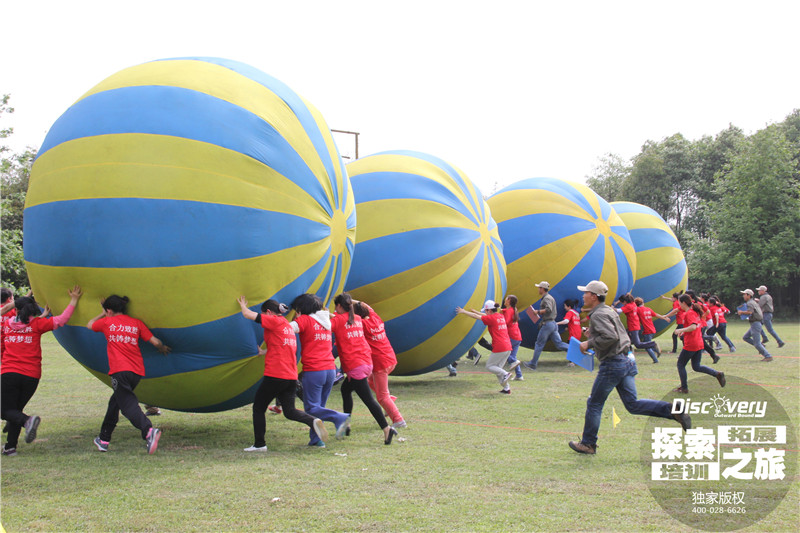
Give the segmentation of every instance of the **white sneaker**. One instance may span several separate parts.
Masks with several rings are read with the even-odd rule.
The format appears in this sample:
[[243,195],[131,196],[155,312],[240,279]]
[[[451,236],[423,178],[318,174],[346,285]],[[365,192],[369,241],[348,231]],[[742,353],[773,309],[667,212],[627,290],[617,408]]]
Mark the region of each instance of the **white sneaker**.
[[406,428],[407,426],[407,424],[405,420],[400,420],[402,421],[396,422],[395,423],[391,425],[396,429]]
[[521,361],[518,360],[511,364],[511,366],[507,369],[511,372],[512,372],[518,367],[521,365]]
[[518,376],[514,377],[514,380],[517,381],[523,381],[524,379],[524,377],[522,376]]
[[262,447],[249,446],[251,447],[245,448],[244,447],[243,451],[248,452],[267,452],[268,450],[266,445]]
[[324,426],[324,422],[321,419],[317,418],[313,422],[313,428],[315,432],[320,439],[320,440],[324,442],[328,440],[328,432]]
[[508,371],[501,382],[501,385],[505,388],[507,385],[512,376],[512,373]]

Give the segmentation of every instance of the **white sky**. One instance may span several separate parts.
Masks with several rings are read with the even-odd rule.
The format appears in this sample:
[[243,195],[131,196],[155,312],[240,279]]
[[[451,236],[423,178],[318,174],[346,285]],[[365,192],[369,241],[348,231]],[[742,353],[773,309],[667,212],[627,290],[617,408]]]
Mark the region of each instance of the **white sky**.
[[[660,140],[679,131],[690,139],[716,134],[731,123],[750,133],[781,120],[799,105],[800,2],[671,1],[667,2],[448,1],[212,1],[82,2],[11,0],[1,8],[4,49],[0,71],[0,93],[11,95],[16,112],[0,124],[16,128],[8,143],[16,150],[40,146],[50,126],[80,95],[116,71],[151,60],[181,56],[216,56],[245,62],[283,81],[320,110],[331,128],[360,131],[360,156],[396,149],[422,150],[461,168],[486,194],[521,179],[543,176],[583,181],[604,153],[613,152],[630,159],[647,139]],[[345,138],[337,137],[342,153],[352,151]]]

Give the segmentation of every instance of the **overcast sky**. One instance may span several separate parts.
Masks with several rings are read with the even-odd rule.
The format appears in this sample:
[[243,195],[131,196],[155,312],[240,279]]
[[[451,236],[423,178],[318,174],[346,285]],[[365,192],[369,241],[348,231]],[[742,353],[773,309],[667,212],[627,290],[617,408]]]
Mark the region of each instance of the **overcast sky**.
[[[0,126],[14,126],[11,148],[39,147],[52,123],[83,93],[113,73],[150,60],[183,56],[215,56],[245,62],[283,81],[319,109],[332,129],[360,131],[360,155],[403,149],[426,151],[460,168],[487,194],[521,179],[542,176],[583,181],[605,152],[632,158],[646,140],[659,140],[678,132],[693,140],[717,133],[732,123],[749,134],[783,118],[800,105],[799,39],[800,2],[673,1],[669,2],[541,2],[333,1],[323,2],[279,1],[37,2],[14,0],[3,3],[1,93],[10,95],[15,114],[4,118]],[[344,154],[353,152],[346,137],[336,137]]]

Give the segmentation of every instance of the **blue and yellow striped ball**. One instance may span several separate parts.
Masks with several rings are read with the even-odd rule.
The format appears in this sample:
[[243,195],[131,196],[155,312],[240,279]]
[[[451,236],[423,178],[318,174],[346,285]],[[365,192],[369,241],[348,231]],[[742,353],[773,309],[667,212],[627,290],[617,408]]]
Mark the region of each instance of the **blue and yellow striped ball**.
[[347,165],[357,205],[359,228],[353,262],[347,285],[353,296],[370,304],[385,321],[387,335],[397,354],[398,364],[394,374],[415,375],[442,368],[467,352],[478,340],[485,330],[484,324],[454,313],[456,306],[480,309],[486,299],[502,300],[506,284],[503,250],[496,225],[480,192],[462,172],[439,158],[419,152],[390,151],[360,159]]
[[[665,314],[672,310],[672,302],[661,298],[662,295],[670,297],[673,293],[685,291],[688,285],[688,268],[680,245],[673,231],[657,212],[646,206],[631,202],[612,202],[612,206],[626,225],[630,233],[637,259],[637,268],[635,282],[631,292],[645,301],[644,305],[651,308],[660,314]],[[654,323],[658,335],[675,323],[656,319]]]
[[[508,270],[508,292],[518,297],[520,311],[532,303],[537,310],[541,301],[535,283],[546,280],[551,286],[550,293],[557,301],[559,321],[564,315],[563,302],[574,297],[582,304],[582,294],[576,287],[594,279],[605,281],[609,288],[608,301],[613,302],[616,297],[629,291],[633,286],[636,269],[636,257],[629,233],[621,219],[607,202],[583,184],[550,178],[532,178],[517,182],[497,192],[487,200],[498,226]],[[523,335],[523,347],[533,347],[539,329],[521,312],[520,325]]]
[[98,298],[114,293],[131,297],[128,313],[141,319],[174,350],[167,358],[157,354],[148,343],[142,343],[146,374],[136,393],[142,401],[171,409],[191,411],[219,411],[250,403],[263,372],[263,358],[255,355],[264,335],[259,326],[242,318],[235,298],[244,294],[255,307],[269,297],[289,303],[299,293],[315,292],[327,302],[344,287],[355,241],[355,203],[343,164],[321,113],[281,82],[246,64],[217,58],[180,58],[149,62],[120,71],[98,84],[75,102],[52,126],[33,166],[24,214],[24,256],[36,298],[60,310],[66,303],[66,289],[78,282],[86,292],[68,326],[56,331],[57,340],[88,370],[108,383],[105,338],[83,327],[100,309]]

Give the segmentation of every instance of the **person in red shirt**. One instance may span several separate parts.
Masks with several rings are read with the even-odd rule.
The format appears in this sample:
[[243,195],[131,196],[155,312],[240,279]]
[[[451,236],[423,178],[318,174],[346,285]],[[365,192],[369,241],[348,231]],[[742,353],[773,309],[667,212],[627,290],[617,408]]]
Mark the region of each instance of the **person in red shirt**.
[[730,313],[730,310],[721,302],[717,296],[714,296],[709,299],[710,307],[712,314],[713,326],[705,333],[712,336],[716,334],[728,345],[731,353],[735,353],[736,349],[733,343],[726,335],[727,323],[725,315]]
[[107,352],[113,393],[110,398],[99,436],[94,439],[95,446],[102,452],[107,452],[112,434],[119,420],[120,412],[140,431],[149,455],[156,452],[161,433],[161,429],[155,428],[141,409],[134,390],[145,375],[144,359],[138,343],[139,338],[151,344],[163,355],[169,354],[170,348],[154,335],[142,321],[125,314],[129,300],[128,296],[111,295],[102,301],[103,312],[89,321],[86,327],[95,332],[103,332],[107,341]]
[[674,390],[681,393],[688,393],[687,374],[685,367],[690,360],[693,371],[707,374],[716,378],[722,388],[727,383],[723,372],[716,371],[700,364],[704,343],[702,332],[703,320],[700,318],[704,312],[702,306],[698,303],[694,302],[689,294],[682,294],[679,299],[681,307],[684,312],[684,327],[676,329],[676,334],[683,337],[683,349],[678,357],[677,366],[680,379],[680,386]]
[[276,398],[280,400],[283,414],[288,419],[305,424],[314,430],[321,441],[327,440],[328,435],[322,420],[314,417],[295,407],[295,398],[298,378],[296,352],[297,348],[295,333],[284,315],[289,310],[287,306],[272,299],[266,300],[261,307],[261,314],[249,309],[244,295],[238,299],[242,314],[246,319],[254,321],[263,328],[264,341],[266,345],[266,352],[259,351],[259,355],[265,355],[265,364],[264,377],[256,392],[252,409],[252,417],[254,433],[254,445],[243,450],[247,452],[267,452],[265,439],[267,406]]
[[394,350],[386,334],[384,322],[380,317],[367,303],[354,300],[354,313],[362,318],[365,337],[371,349],[373,370],[368,379],[368,384],[375,394],[377,401],[383,408],[386,414],[392,421],[392,427],[398,429],[407,427],[405,420],[397,407],[388,387],[388,377],[397,365],[397,359]]
[[[505,318],[499,311],[501,306],[492,300],[486,300],[482,310],[485,314],[481,314],[474,311],[468,311],[460,307],[456,307],[456,313],[465,315],[481,321],[488,327],[491,338],[492,352],[486,363],[486,369],[495,374],[502,387],[501,393],[510,395],[511,391],[508,383],[513,373],[504,371],[503,366],[511,353],[512,347]],[[508,370],[514,370],[520,365],[520,361],[515,362]]]
[[365,337],[363,321],[355,312],[353,300],[347,292],[336,295],[334,301],[336,314],[331,320],[335,343],[342,367],[342,372],[348,376],[342,383],[341,390],[343,401],[343,409],[345,413],[351,414],[353,409],[352,391],[356,393],[368,409],[384,433],[384,444],[389,445],[398,431],[388,424],[380,405],[373,396],[368,383],[368,378],[373,372],[372,351]]
[[3,316],[0,334],[4,348],[0,360],[0,411],[2,419],[7,421],[7,440],[2,451],[3,456],[15,456],[19,437],[23,426],[25,430],[25,442],[30,443],[35,440],[40,420],[39,415],[26,415],[23,410],[34,394],[41,378],[42,364],[41,335],[65,325],[69,320],[82,294],[81,288],[76,286],[69,292],[70,302],[62,313],[55,317],[47,317],[49,310],[47,306],[40,317],[40,308],[33,297],[23,297],[14,299],[15,313]]
[[507,364],[512,365],[515,373],[514,380],[520,381],[524,380],[520,364],[514,365],[517,360],[517,353],[522,341],[522,337],[519,325],[519,316],[517,308],[518,298],[514,295],[507,295],[504,301],[501,311],[506,322],[509,337],[511,345],[511,352],[506,361]]
[[[336,438],[343,438],[351,415],[327,408],[326,404],[333,386],[336,375],[336,368],[332,350],[332,339],[330,313],[323,307],[321,299],[315,294],[305,293],[295,298],[291,305],[297,314],[295,318],[290,324],[294,332],[299,334],[302,366],[303,370],[301,378],[302,383],[304,411],[315,418],[334,423],[336,430]],[[309,446],[325,447],[324,443],[312,428],[309,432],[310,439]]]
[[656,330],[653,320],[654,317],[663,320],[668,321],[669,319],[650,308],[645,306],[642,298],[636,297],[634,300],[641,327],[641,339],[645,342],[649,342],[653,340]]
[[[677,328],[683,327],[683,312],[680,307],[679,298],[682,293],[682,291],[678,293],[673,293],[671,298],[666,296],[661,296],[662,299],[671,300],[673,309],[665,316],[665,320],[669,320],[672,316],[676,316],[676,322]],[[672,349],[670,353],[674,354],[677,353],[677,348],[679,336],[673,330],[672,337]]]
[[637,348],[646,350],[654,363],[658,363],[658,358],[661,353],[660,349],[657,343],[653,341],[643,342],[640,338],[640,322],[634,298],[630,293],[622,295],[618,301],[624,305],[616,311],[623,314],[624,313],[627,319],[627,333],[632,344]]

